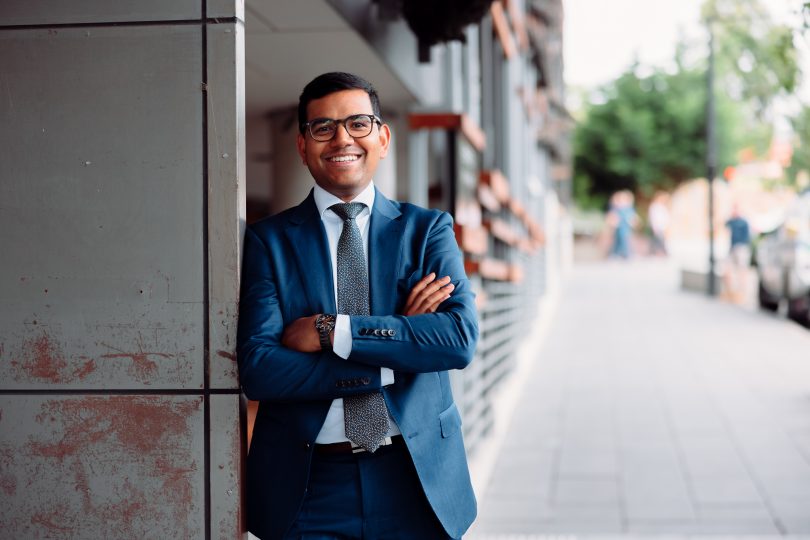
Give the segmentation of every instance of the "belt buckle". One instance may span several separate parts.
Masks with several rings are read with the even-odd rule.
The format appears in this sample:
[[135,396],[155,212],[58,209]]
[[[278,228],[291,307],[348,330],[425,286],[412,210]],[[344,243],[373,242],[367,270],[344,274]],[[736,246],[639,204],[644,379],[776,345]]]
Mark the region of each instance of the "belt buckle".
[[[365,448],[355,443],[350,441],[351,443],[351,449],[353,454],[368,452]],[[391,445],[393,441],[391,437],[385,437],[379,445],[379,447],[388,446],[386,445]]]

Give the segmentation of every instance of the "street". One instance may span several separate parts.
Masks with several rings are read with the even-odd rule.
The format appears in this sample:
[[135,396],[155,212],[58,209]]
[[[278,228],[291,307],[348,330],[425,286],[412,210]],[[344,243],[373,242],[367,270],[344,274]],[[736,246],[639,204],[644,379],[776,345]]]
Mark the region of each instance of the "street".
[[733,305],[679,288],[679,270],[671,261],[641,259],[629,262],[607,261],[576,265],[566,281],[544,337],[533,352],[521,379],[508,386],[517,392],[515,406],[483,490],[479,489],[479,517],[466,539],[614,536],[785,536],[810,535],[810,331],[776,315],[760,312],[749,306]]

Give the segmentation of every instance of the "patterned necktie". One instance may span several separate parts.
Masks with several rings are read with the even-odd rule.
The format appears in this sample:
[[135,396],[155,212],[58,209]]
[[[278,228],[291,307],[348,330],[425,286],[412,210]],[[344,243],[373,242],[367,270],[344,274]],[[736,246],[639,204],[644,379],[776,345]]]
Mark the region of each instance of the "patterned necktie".
[[[370,315],[368,277],[362,239],[355,218],[366,205],[359,203],[340,203],[329,207],[345,222],[337,246],[337,287],[338,313],[350,315]],[[344,419],[346,436],[349,440],[371,452],[376,451],[389,429],[388,413],[382,393],[378,391],[344,398]]]

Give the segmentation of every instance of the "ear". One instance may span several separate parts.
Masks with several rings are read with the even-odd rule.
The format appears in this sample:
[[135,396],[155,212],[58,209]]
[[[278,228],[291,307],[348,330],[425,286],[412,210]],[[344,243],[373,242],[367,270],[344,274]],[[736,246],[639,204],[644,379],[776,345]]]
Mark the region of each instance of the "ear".
[[386,124],[382,124],[379,129],[380,144],[381,148],[380,153],[380,158],[386,157],[391,139],[391,132],[389,126]]
[[303,164],[306,164],[306,141],[304,136],[298,133],[297,138],[297,146],[298,152]]

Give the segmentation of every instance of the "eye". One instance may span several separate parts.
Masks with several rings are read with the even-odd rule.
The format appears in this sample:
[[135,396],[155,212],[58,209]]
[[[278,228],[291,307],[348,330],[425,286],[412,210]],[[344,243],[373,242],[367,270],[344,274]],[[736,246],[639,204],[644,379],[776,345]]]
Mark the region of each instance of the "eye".
[[328,133],[333,130],[333,122],[318,122],[312,124],[312,129],[313,133]]
[[354,129],[367,129],[370,124],[370,118],[366,116],[356,117],[350,121],[350,127]]

